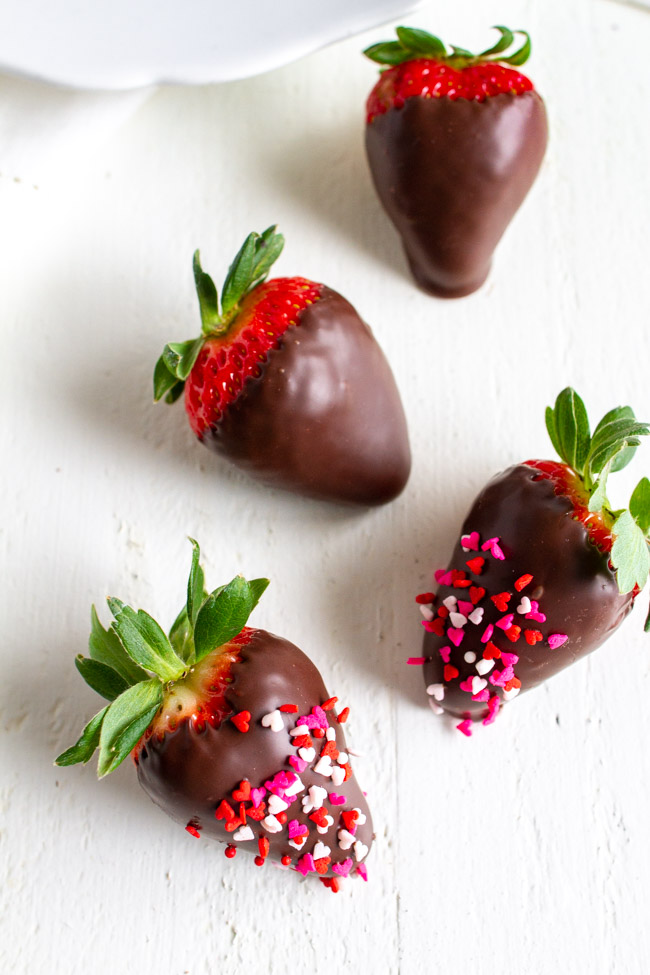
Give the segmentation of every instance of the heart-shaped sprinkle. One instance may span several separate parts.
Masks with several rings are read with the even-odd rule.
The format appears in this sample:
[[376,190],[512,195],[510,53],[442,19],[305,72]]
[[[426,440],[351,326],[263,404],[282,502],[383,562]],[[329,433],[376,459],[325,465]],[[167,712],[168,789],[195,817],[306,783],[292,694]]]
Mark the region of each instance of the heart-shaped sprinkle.
[[255,836],[251,827],[247,826],[243,826],[232,835],[232,839],[236,841],[246,841],[253,840]]
[[559,633],[549,634],[548,640],[548,644],[551,649],[557,649],[565,643],[566,643],[568,639],[568,635]]
[[416,603],[421,604],[431,604],[436,600],[436,595],[432,592],[428,592],[417,595],[415,598]]
[[477,556],[465,562],[472,573],[476,575],[480,575],[482,571],[483,567],[485,563],[485,559],[481,556]]
[[464,600],[458,600],[458,607],[457,611],[461,613],[466,616],[471,613],[474,607],[472,603],[468,601]]
[[514,584],[514,588],[519,592],[520,592],[533,580],[533,576],[530,574],[524,574],[517,579]]
[[430,622],[425,620],[421,622],[426,631],[441,637],[444,633],[444,619],[438,618]]
[[543,640],[543,636],[541,632],[537,630],[530,630],[528,629],[524,631],[524,636],[526,641],[530,646],[534,646],[537,642],[541,642]]
[[496,607],[500,612],[506,612],[509,602],[511,598],[511,594],[507,592],[502,592],[494,596],[489,597]]
[[519,640],[521,633],[521,627],[517,625],[511,625],[505,632],[505,634],[510,641],[511,642],[516,642]]
[[483,587],[479,587],[471,586],[469,590],[469,594],[471,602],[475,605],[481,601],[485,595],[486,591]]
[[434,611],[429,606],[425,605],[420,605],[420,610],[421,614],[425,620],[430,621],[434,619]]
[[220,820],[225,819],[226,821],[235,820],[235,813],[233,809],[226,800],[222,800],[215,811],[215,819]]
[[310,763],[314,759],[316,754],[315,750],[312,746],[311,748],[301,748],[298,750],[298,754],[305,762]]
[[290,765],[299,773],[304,772],[307,767],[308,763],[296,755],[291,755],[288,760]]
[[472,679],[470,675],[467,678],[459,683],[459,688],[463,691],[472,694]]
[[502,652],[501,657],[502,664],[506,667],[509,666],[513,666],[517,664],[519,660],[519,656],[513,653]]
[[449,618],[451,623],[453,627],[460,629],[467,624],[467,618],[462,614],[451,611]]
[[481,702],[483,703],[488,701],[490,696],[489,690],[485,689],[480,691],[476,694],[472,695],[472,700]]
[[439,648],[439,653],[444,663],[448,663],[450,659],[451,647],[447,646]]
[[353,861],[350,857],[339,863],[334,863],[332,866],[332,871],[338,875],[342,877],[347,877],[353,865]]
[[282,831],[282,825],[274,815],[268,815],[261,821],[261,825],[269,832],[272,833],[276,833]]
[[368,847],[360,841],[356,841],[354,844],[354,855],[357,862],[359,862],[364,859],[368,852]]
[[452,585],[453,581],[453,577],[451,571],[441,570],[437,570],[434,574],[435,580],[442,586],[448,586]]
[[483,657],[487,660],[496,659],[500,658],[501,654],[500,649],[496,645],[489,641],[483,653]]
[[331,776],[332,784],[338,788],[346,779],[346,774],[345,769],[339,766],[332,767]]
[[481,545],[481,550],[485,551],[489,550],[494,558],[500,560],[504,560],[505,556],[499,544],[499,537],[495,537],[489,539]]
[[480,659],[476,664],[476,669],[479,675],[483,676],[490,672],[494,666],[494,660],[490,659]]
[[467,737],[472,737],[472,723],[470,719],[465,719],[459,723],[456,727],[459,731]]
[[351,848],[355,841],[354,836],[346,829],[339,830],[337,835],[338,839],[338,844],[341,849],[345,851]]
[[445,681],[448,682],[459,676],[459,672],[457,668],[450,664],[446,664],[443,673]]
[[296,820],[291,820],[288,824],[287,828],[289,837],[291,839],[296,839],[301,836],[308,836],[308,827]]
[[333,793],[329,793],[329,800],[332,805],[341,805],[345,803],[345,796],[337,794],[332,792]]
[[315,867],[317,872],[323,877],[327,872],[331,859],[330,857],[322,857],[315,860]]
[[[235,802],[247,802],[251,797],[251,783],[247,780],[242,780],[240,783],[239,788],[233,789],[232,796]],[[254,804],[258,806],[258,803]]]
[[517,612],[521,615],[525,615],[531,611],[531,601],[527,596],[523,596],[520,602],[517,607]]
[[451,626],[447,630],[447,636],[453,644],[457,647],[459,647],[464,637],[464,633],[462,629],[458,629]]
[[470,664],[475,663],[477,656],[474,651],[467,651],[464,655],[465,662]]
[[269,814],[275,816],[289,808],[289,804],[278,796],[273,794],[269,796],[267,804]]
[[443,606],[447,608],[450,611],[455,611],[457,607],[457,597],[453,595],[450,595],[443,600]]
[[[284,791],[286,795],[291,796],[295,796],[305,789],[304,784],[298,776],[294,776],[294,781],[285,787]],[[289,773],[290,776],[294,773]]]
[[282,714],[277,708],[275,710],[264,715],[261,719],[261,723],[263,727],[270,728],[270,730],[277,733],[284,730],[284,722]]
[[472,685],[471,689],[474,696],[487,687],[487,681],[479,676],[474,676],[472,679]]
[[251,713],[247,710],[243,710],[232,716],[230,720],[240,732],[245,733],[249,731],[251,717]]
[[496,622],[496,626],[500,628],[505,631],[509,629],[513,625],[514,615],[513,613],[509,613]]
[[431,696],[437,701],[443,700],[445,691],[444,685],[440,683],[435,683],[427,686],[426,693]]
[[310,854],[304,854],[298,861],[296,865],[296,870],[300,872],[304,877],[310,872],[315,872],[315,865],[313,856]]
[[318,840],[312,851],[312,855],[316,861],[317,860],[329,856],[331,852],[331,848],[325,844]]
[[313,770],[318,774],[328,777],[332,775],[333,770],[331,760],[328,756],[320,758]]
[[475,625],[479,625],[482,621],[484,614],[484,607],[476,607],[468,616],[469,621]]
[[511,700],[515,697],[520,693],[520,688],[513,687],[511,690],[505,690],[503,696],[505,701],[507,702]]
[[468,534],[461,536],[461,546],[465,552],[472,550],[478,552],[479,540],[480,537],[478,532],[474,531]]
[[309,788],[307,795],[303,797],[302,802],[303,810],[307,813],[321,808],[327,796],[327,790],[320,786],[314,785]]
[[252,788],[250,791],[250,797],[252,801],[255,808],[259,806],[267,791],[265,788]]

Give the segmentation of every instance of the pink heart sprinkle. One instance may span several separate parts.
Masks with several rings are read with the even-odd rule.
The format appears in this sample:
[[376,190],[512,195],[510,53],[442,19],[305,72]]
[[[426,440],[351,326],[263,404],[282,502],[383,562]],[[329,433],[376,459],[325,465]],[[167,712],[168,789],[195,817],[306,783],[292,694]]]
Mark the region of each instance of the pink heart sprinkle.
[[503,617],[497,621],[496,626],[504,630],[509,629],[513,624],[514,618],[514,614],[510,613]]
[[536,622],[542,623],[546,621],[546,615],[542,613],[538,612],[532,612],[528,614],[527,613],[525,618],[532,620]]
[[445,575],[446,571],[445,569],[439,569],[434,572],[434,578],[436,582],[440,583],[443,576]]
[[568,639],[568,635],[556,633],[549,635],[548,639],[548,643],[551,649],[556,649],[563,645]]
[[481,638],[481,643],[487,643],[491,638],[493,634],[494,630],[493,624],[488,624]]
[[487,702],[490,697],[489,691],[486,688],[473,695],[472,696],[472,700],[483,702]]
[[304,877],[307,873],[315,871],[315,866],[313,856],[310,854],[304,854],[298,861],[296,868]]
[[437,572],[435,575],[436,580],[440,585],[447,586],[451,586],[453,583],[453,577],[450,571],[440,570],[440,576]]
[[501,660],[504,666],[512,666],[516,664],[519,660],[519,656],[513,653],[501,652]]
[[307,767],[308,763],[296,755],[291,755],[288,760],[294,769],[299,773],[304,772]]
[[257,809],[266,794],[266,788],[251,788],[251,797],[253,804],[254,808]]
[[298,820],[290,820],[287,827],[289,838],[291,839],[308,834],[308,828],[300,823]]
[[333,793],[329,793],[329,800],[332,805],[340,805],[345,803],[345,796]]
[[472,733],[472,723],[470,719],[465,719],[459,723],[456,727],[463,734],[467,737],[471,737]]
[[458,600],[458,609],[460,613],[468,617],[470,613],[474,611],[474,603]]
[[353,861],[351,858],[347,858],[347,859],[340,863],[336,863],[332,865],[332,871],[337,874],[343,877],[347,877],[353,865]]
[[459,647],[464,637],[464,633],[462,629],[458,629],[450,626],[447,630],[447,636],[456,647]]
[[312,708],[312,713],[316,719],[318,727],[325,729],[329,728],[329,723],[325,712],[318,704]]
[[483,725],[486,726],[492,724],[495,720],[501,705],[500,700],[497,695],[493,695],[488,702],[488,715],[483,720]]
[[451,651],[451,646],[440,647],[439,652],[441,657],[444,663],[449,663]]
[[461,546],[468,550],[478,551],[479,539],[479,532],[475,531],[461,537]]
[[367,882],[368,878],[367,870],[366,865],[362,863],[357,865],[356,869],[356,873],[361,877],[364,882]]
[[467,692],[472,693],[472,677],[470,676],[464,681],[460,682],[459,686],[461,690]]

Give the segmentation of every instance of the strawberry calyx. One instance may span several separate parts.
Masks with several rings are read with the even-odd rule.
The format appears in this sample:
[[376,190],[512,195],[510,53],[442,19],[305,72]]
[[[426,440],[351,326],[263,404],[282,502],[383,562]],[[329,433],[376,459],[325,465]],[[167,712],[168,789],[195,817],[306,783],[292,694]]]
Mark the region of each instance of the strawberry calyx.
[[241,308],[241,304],[247,295],[265,280],[272,266],[279,256],[284,246],[284,238],[273,225],[260,234],[254,232],[248,235],[230,266],[222,287],[221,302],[213,279],[202,269],[198,249],[193,256],[193,271],[198,298],[202,325],[202,331],[200,337],[177,343],[167,343],[155,366],[153,381],[155,402],[164,397],[167,403],[173,403],[178,399],[203,347],[206,340],[227,335]]
[[77,742],[56,758],[55,764],[63,766],[88,762],[98,747],[98,776],[102,777],[117,768],[143,737],[174,730],[182,719],[198,732],[208,723],[220,723],[228,712],[225,690],[232,664],[238,659],[239,650],[251,637],[245,624],[268,584],[268,579],[245,580],[241,575],[210,593],[206,592],[198,542],[190,538],[193,548],[186,602],[167,635],[153,618],[142,610],[134,610],[117,598],[106,600],[114,618],[109,630],[103,629],[93,606],[88,659],[79,654],[75,662],[78,670],[89,685],[109,702],[86,726]]
[[[607,497],[607,481],[610,474],[623,469],[631,460],[641,442],[640,437],[650,435],[650,425],[637,420],[631,407],[618,407],[605,414],[591,434],[586,408],[581,398],[570,386],[558,395],[554,406],[546,409],[546,426],[553,445],[563,463],[548,461],[527,461],[528,465],[537,469],[541,475],[554,483],[557,493],[570,498],[576,517],[584,524],[593,543],[604,553],[608,554],[621,593],[638,593],[644,586],[650,573],[650,481],[645,477],[640,480],[632,494],[627,508],[614,510]],[[645,628],[650,629],[650,613]]]
[[[531,52],[531,42],[529,34],[521,29],[513,31],[501,25],[495,25],[493,29],[498,30],[501,36],[495,44],[478,54],[474,54],[466,49],[452,45],[450,51],[441,39],[424,30],[402,26],[396,28],[397,41],[378,42],[362,51],[368,58],[381,65],[394,66],[419,58],[428,58],[461,69],[473,65],[490,62],[496,62],[513,66],[520,66],[528,60]],[[514,43],[516,33],[522,35],[525,39],[523,45],[507,57],[505,53]]]

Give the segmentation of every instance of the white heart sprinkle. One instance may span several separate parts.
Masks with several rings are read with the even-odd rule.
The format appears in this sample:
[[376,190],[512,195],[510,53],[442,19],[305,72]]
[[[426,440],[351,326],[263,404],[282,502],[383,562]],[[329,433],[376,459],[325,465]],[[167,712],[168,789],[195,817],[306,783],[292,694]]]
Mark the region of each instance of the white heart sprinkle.
[[325,818],[325,826],[317,826],[317,831],[322,835],[326,834],[331,826],[333,825],[334,821],[332,817],[328,815]]
[[306,833],[303,837],[298,837],[295,839],[291,839],[288,841],[291,846],[297,850],[301,850],[307,839],[307,835]]
[[271,815],[266,817],[262,821],[262,825],[268,832],[272,833],[276,833],[281,831],[283,827],[281,823],[277,820],[275,816]]
[[241,827],[233,834],[232,838],[236,841],[246,841],[253,840],[255,836],[252,829],[246,825]]
[[456,611],[457,605],[457,597],[450,595],[443,600],[443,604],[447,609]]
[[334,766],[331,771],[331,777],[333,785],[338,787],[345,781],[345,777],[346,773],[344,769],[338,766]]
[[338,833],[338,844],[342,850],[346,850],[350,849],[355,841],[354,837],[349,831],[345,829],[341,829]]
[[356,841],[354,845],[354,850],[355,858],[357,862],[361,861],[367,855],[368,851],[368,847],[360,841]]
[[268,799],[267,806],[269,813],[274,816],[278,813],[282,812],[289,808],[289,804],[275,794],[271,794]]
[[476,653],[473,651],[467,651],[464,655],[464,661],[470,664],[476,662]]
[[438,715],[442,715],[444,713],[444,709],[437,704],[430,698],[428,702],[430,707],[434,714]]
[[483,676],[491,671],[494,665],[494,660],[480,659],[476,664],[476,669],[479,674]]
[[261,719],[261,723],[263,727],[269,727],[274,732],[278,732],[284,730],[284,720],[281,712],[277,709],[264,715]]
[[427,686],[426,693],[437,701],[444,700],[445,690],[444,684],[440,683],[434,683]]
[[531,611],[531,603],[530,599],[526,596],[522,596],[521,601],[517,607],[517,613],[524,615]]
[[310,763],[314,758],[316,753],[314,747],[306,748],[302,747],[298,750],[298,754],[305,762]]
[[331,852],[331,848],[325,844],[318,840],[312,851],[312,855],[315,861],[316,860],[329,856]]
[[349,757],[346,752],[340,751],[337,761],[339,765],[345,765],[349,761]]
[[301,736],[309,733],[309,728],[303,724],[299,724],[294,728],[289,731],[290,736],[294,737],[297,736]]
[[484,613],[484,607],[476,607],[469,615],[468,619],[475,625],[479,625],[482,621]]
[[433,610],[428,606],[420,604],[420,611],[422,615],[425,619],[429,621],[433,620],[435,614]]
[[506,702],[511,700],[519,694],[521,688],[513,688],[508,691],[504,691],[503,697]]
[[357,827],[363,825],[366,823],[367,819],[366,815],[356,806],[352,811],[358,813],[356,823]]
[[321,808],[327,796],[327,790],[319,786],[316,785],[309,788],[308,795],[304,796],[302,800],[303,809],[307,814],[317,809]]
[[451,611],[449,617],[449,619],[453,627],[457,628],[461,628],[466,625],[467,621],[467,617],[462,614],[457,612]]
[[300,778],[297,775],[295,781],[289,786],[283,790],[286,795],[294,796],[301,792],[305,790],[305,786]]
[[333,771],[330,756],[322,756],[314,767],[315,772],[326,777],[331,776]]
[[336,731],[331,726],[327,728],[326,735],[326,739],[330,741],[331,741],[335,740],[336,736]]
[[484,689],[487,685],[487,680],[482,678],[478,676],[472,677],[472,694],[477,694]]

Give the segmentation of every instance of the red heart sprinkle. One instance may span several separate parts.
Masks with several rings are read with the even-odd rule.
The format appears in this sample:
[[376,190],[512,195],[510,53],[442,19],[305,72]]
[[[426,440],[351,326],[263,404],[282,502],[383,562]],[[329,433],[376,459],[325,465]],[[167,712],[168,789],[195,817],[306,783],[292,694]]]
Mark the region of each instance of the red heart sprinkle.
[[251,714],[248,710],[242,710],[242,711],[234,715],[230,719],[238,730],[243,733],[248,732],[250,726]]
[[466,561],[466,564],[472,573],[476,575],[480,575],[485,561],[484,557],[478,556],[473,558]]
[[459,670],[451,664],[446,664],[443,672],[445,682],[449,681],[459,676]]
[[432,633],[440,637],[444,635],[445,620],[439,618],[429,622],[425,621],[427,631]]
[[534,646],[538,642],[543,641],[543,636],[541,632],[537,630],[530,630],[528,629],[524,631],[524,636],[526,641],[530,646]]
[[349,763],[347,763],[341,766],[345,771],[344,782],[351,778],[353,774],[351,766]]
[[236,818],[226,822],[224,825],[225,830],[229,832],[233,832],[242,824],[240,818]]
[[486,590],[482,587],[478,587],[472,586],[469,591],[470,598],[471,602],[475,605],[485,596]]
[[449,616],[449,609],[443,605],[438,608],[437,613],[440,618],[445,619]]
[[338,750],[334,741],[327,741],[323,747],[320,753],[320,757],[330,756],[335,762],[338,757]]
[[235,818],[234,810],[226,800],[222,800],[215,812],[215,816],[217,820],[225,819],[227,820],[231,820]]
[[309,748],[313,747],[313,742],[312,738],[308,735],[300,735],[302,736],[297,736],[292,739],[292,743],[293,747],[298,748]]
[[521,633],[521,627],[517,625],[511,625],[504,633],[511,642],[517,642],[520,637]]
[[314,861],[314,865],[318,873],[322,875],[326,874],[331,861],[331,857],[323,857],[319,859]]
[[507,592],[502,592],[498,594],[490,597],[497,609],[502,612],[505,612],[508,606],[508,604],[511,598],[511,594]]
[[351,831],[356,825],[358,818],[359,813],[354,810],[348,810],[341,813],[341,819],[344,824],[346,830]]
[[251,795],[251,786],[249,780],[242,780],[238,788],[232,791],[232,796],[235,802],[245,802],[249,800]]
[[259,806],[255,808],[251,806],[247,811],[247,816],[252,819],[256,821],[260,821],[265,818],[266,814],[265,810],[266,804],[265,802],[261,802]]
[[328,811],[325,807],[321,807],[310,814],[309,819],[314,822],[318,826],[324,828],[328,825],[327,820]]
[[499,648],[490,641],[488,641],[483,653],[483,658],[487,660],[497,659],[501,657],[501,652]]
[[519,592],[523,590],[533,579],[533,576],[530,574],[524,574],[517,579],[514,584],[515,589]]

